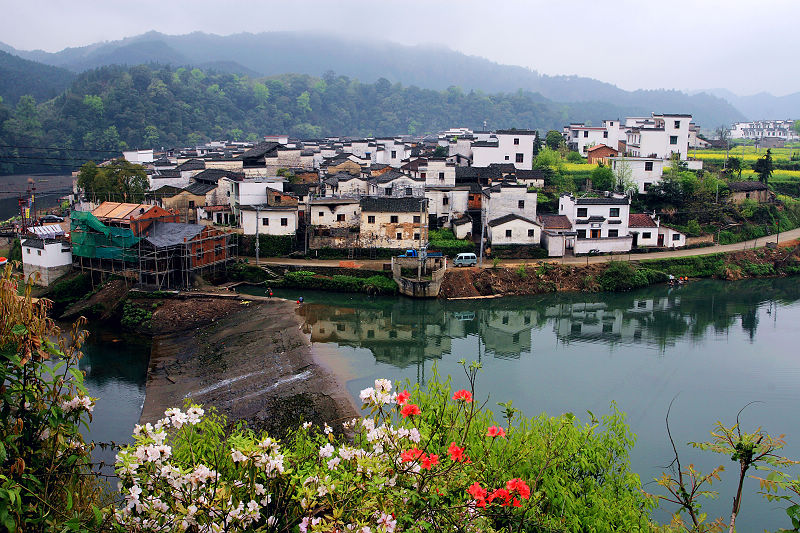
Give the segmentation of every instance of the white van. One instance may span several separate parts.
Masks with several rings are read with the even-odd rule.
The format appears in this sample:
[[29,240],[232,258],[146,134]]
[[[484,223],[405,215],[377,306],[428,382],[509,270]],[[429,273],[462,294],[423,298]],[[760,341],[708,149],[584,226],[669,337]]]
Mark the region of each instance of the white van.
[[453,265],[457,267],[462,266],[468,267],[469,266],[477,266],[477,256],[473,253],[459,253],[453,261]]

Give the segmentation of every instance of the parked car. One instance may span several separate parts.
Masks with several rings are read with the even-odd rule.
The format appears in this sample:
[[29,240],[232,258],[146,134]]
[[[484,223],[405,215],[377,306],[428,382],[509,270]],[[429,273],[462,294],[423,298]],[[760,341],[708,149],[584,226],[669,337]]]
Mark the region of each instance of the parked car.
[[45,223],[59,222],[63,222],[64,218],[56,215],[50,214],[49,214],[40,218],[40,222]]
[[468,267],[469,266],[477,266],[477,256],[473,253],[459,253],[453,261],[453,265],[457,267],[462,266]]

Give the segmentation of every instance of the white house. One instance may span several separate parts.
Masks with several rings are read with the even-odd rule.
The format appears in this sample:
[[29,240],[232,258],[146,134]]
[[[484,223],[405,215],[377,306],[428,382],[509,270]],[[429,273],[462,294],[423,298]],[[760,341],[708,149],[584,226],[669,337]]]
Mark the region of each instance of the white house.
[[647,247],[653,247],[658,246],[659,234],[659,220],[654,218],[647,214],[635,213],[629,214],[629,231],[632,236],[632,247],[636,247],[640,246]]
[[405,196],[412,197],[410,196],[420,197],[424,195],[425,183],[425,179],[420,177],[415,177],[405,174],[393,169],[392,169],[370,179],[369,194],[373,196],[393,196],[398,197]]
[[733,139],[761,139],[767,137],[781,139],[787,141],[795,141],[799,139],[797,132],[793,128],[794,121],[790,120],[758,120],[760,121],[742,122],[734,123],[730,131],[730,137]]
[[258,234],[279,235],[293,235],[296,233],[298,224],[297,206],[242,205],[239,210],[240,224],[244,234],[249,235]]
[[311,225],[332,228],[339,228],[359,226],[361,210],[358,198],[312,198],[310,202],[310,221]]
[[[658,184],[661,180],[665,169],[671,168],[671,160],[645,157],[608,157],[609,166],[615,173],[620,172],[622,168],[626,166],[630,172],[631,179],[635,182],[639,193],[646,193],[651,186]],[[697,170],[702,168],[702,160],[689,160],[684,162],[689,170]]]
[[527,186],[503,182],[484,189],[481,204],[484,220],[493,220],[509,214],[514,214],[532,221],[536,221],[537,199],[537,193],[533,191],[528,191]]
[[425,188],[425,196],[428,200],[428,207],[429,215],[435,216],[438,220],[439,224],[445,227],[449,226],[451,220],[460,217],[467,212],[470,186],[445,186],[441,187],[435,186],[429,186]]
[[502,216],[488,221],[488,237],[491,245],[539,245],[541,240],[541,225],[533,220],[516,214],[507,214]]
[[393,138],[380,138],[376,140],[376,151],[372,160],[374,163],[387,164],[398,169],[402,164],[403,160],[408,159],[411,155],[411,151],[410,146]]
[[658,247],[674,248],[681,247],[686,245],[686,235],[672,228],[662,225],[660,225],[658,229]]
[[37,283],[43,286],[47,286],[52,282],[69,271],[72,264],[72,256],[71,249],[68,243],[59,240],[28,238],[21,243],[22,250],[23,272],[26,277],[37,271],[40,277]]
[[486,167],[494,163],[511,163],[518,169],[531,170],[533,162],[533,146],[535,138],[535,132],[530,130],[498,130],[487,140],[477,140],[472,144],[473,166]]
[[569,194],[563,194],[559,200],[559,214],[567,217],[576,232],[576,239],[574,245],[574,254],[624,252],[630,251],[632,243],[632,238],[629,232],[630,199],[626,196],[612,195],[605,197],[583,197],[576,198]]
[[618,145],[618,141],[627,139],[624,130],[619,120],[604,120],[603,125],[594,127],[585,125],[581,123],[572,124],[565,126],[562,134],[569,148],[576,151],[586,157],[589,147],[602,144],[617,149]]
[[636,157],[645,157],[663,159],[669,159],[673,153],[678,153],[683,161],[687,159],[689,147],[689,126],[692,116],[688,114],[659,114],[653,113],[651,120],[629,119],[637,121],[638,125],[631,127],[627,133],[626,148],[628,155]]
[[548,256],[553,257],[565,256],[567,249],[573,249],[576,234],[568,217],[563,215],[545,214],[541,214],[536,218],[542,228],[541,239],[541,246],[548,251]]
[[446,158],[428,158],[425,163],[420,164],[416,171],[421,179],[425,179],[425,186],[455,186],[456,171],[455,170],[456,166],[455,163],[448,163]]
[[364,248],[372,247],[405,249],[419,246],[420,240],[427,241],[427,226],[422,223],[427,217],[426,200],[423,198],[405,197],[363,197],[360,202],[361,210],[360,237],[360,245]]

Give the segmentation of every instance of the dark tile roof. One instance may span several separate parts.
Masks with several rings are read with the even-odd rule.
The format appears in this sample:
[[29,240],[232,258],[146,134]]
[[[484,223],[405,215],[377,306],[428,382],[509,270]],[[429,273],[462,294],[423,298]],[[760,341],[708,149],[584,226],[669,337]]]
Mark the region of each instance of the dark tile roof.
[[303,196],[307,195],[312,187],[317,188],[318,184],[304,183],[285,183],[284,186],[284,191],[288,193],[292,193],[299,196]]
[[247,150],[242,155],[242,159],[256,159],[264,157],[269,153],[276,151],[280,144],[276,142],[271,142],[265,141],[259,143]]
[[40,239],[33,238],[29,238],[21,242],[21,246],[35,248],[40,249],[44,249],[44,244],[45,244],[44,240]]
[[180,178],[181,174],[179,170],[175,169],[163,169],[152,175],[152,179]]
[[197,159],[189,159],[175,168],[175,170],[181,171],[200,170],[205,169],[205,162],[201,160]]
[[202,231],[203,226],[197,224],[171,223],[156,221],[148,229],[145,241],[157,248],[167,247],[181,244],[194,238]]
[[546,176],[544,171],[540,169],[529,170],[517,169],[515,172],[515,177],[519,180],[540,179],[544,180]]
[[216,183],[211,183],[203,181],[199,181],[191,184],[184,189],[191,194],[198,195],[202,196],[215,189],[216,189],[217,185]]
[[528,223],[532,224],[539,225],[538,223],[526,218],[519,215],[513,214],[508,214],[492,220],[487,223],[491,227],[498,226],[513,220],[521,220]]
[[159,166],[169,166],[173,164],[166,156],[163,156],[153,162],[154,165]]
[[501,172],[508,173],[513,173],[517,170],[514,164],[510,163],[492,163],[488,166],[491,168],[498,168]]
[[572,225],[568,217],[564,215],[546,214],[541,214],[537,216],[544,229],[571,229]]
[[502,178],[502,173],[498,167],[460,167],[456,166],[456,181],[462,180],[467,181],[478,179],[498,179]]
[[505,130],[497,130],[496,133],[499,134],[522,135],[534,135],[537,133],[533,130],[521,129],[507,129]]
[[237,172],[221,169],[215,169],[207,169],[190,178],[196,182],[201,181],[215,183],[221,178],[226,177],[238,181],[244,180],[244,174]]
[[373,212],[420,212],[421,202],[427,201],[423,198],[411,197],[363,197],[360,201],[362,211]]
[[610,197],[606,198],[605,197],[601,198],[579,198],[574,202],[578,205],[629,205],[629,200],[627,197],[623,198]]
[[755,191],[766,190],[769,188],[761,182],[757,181],[743,181],[735,182],[728,182],[729,189],[733,192],[748,192]]
[[167,198],[175,196],[183,190],[181,188],[168,185],[165,185],[147,193],[157,198]]
[[631,213],[629,216],[629,226],[639,228],[643,227],[656,228],[657,226],[653,220],[650,215],[638,213]]
[[458,218],[453,219],[452,222],[453,225],[462,225],[470,223],[471,225],[472,221],[472,218],[468,215],[464,215]]
[[477,141],[471,144],[473,148],[478,147],[498,147],[499,145],[499,141]]
[[414,181],[426,181],[421,178],[416,178],[406,174],[394,169],[393,169],[371,178],[374,182],[378,184],[382,184],[387,183],[396,179],[405,178]]

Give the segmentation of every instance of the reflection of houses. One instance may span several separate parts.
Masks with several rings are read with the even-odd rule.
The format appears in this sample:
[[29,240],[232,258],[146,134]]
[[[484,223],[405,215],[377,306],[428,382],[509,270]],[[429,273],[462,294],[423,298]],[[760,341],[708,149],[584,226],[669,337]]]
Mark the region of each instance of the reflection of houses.
[[506,309],[489,309],[479,311],[480,323],[480,333],[487,351],[493,353],[496,357],[505,358],[519,358],[523,351],[527,352],[531,351],[532,325],[535,321],[534,316],[536,312],[532,310]]

